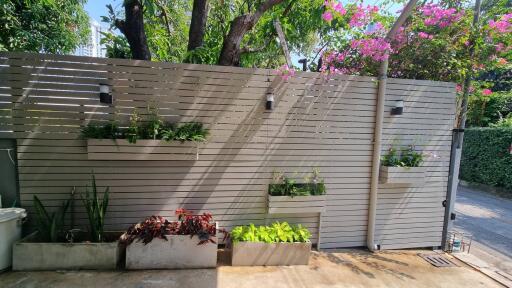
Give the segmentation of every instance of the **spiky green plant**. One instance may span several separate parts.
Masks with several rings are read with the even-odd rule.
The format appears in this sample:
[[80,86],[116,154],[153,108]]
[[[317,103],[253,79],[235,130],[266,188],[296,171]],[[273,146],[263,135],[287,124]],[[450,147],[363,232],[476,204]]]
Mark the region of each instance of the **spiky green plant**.
[[106,187],[105,191],[101,200],[98,197],[96,182],[94,173],[92,176],[92,191],[89,191],[88,185],[86,188],[85,197],[82,196],[82,200],[87,212],[88,217],[89,221],[89,230],[92,242],[101,242],[105,240],[104,230],[105,216],[109,202],[109,187]]
[[58,238],[63,235],[64,227],[64,223],[65,215],[70,204],[70,199],[64,201],[57,211],[52,212],[48,212],[38,197],[35,194],[33,198],[34,203],[34,207],[36,214],[36,222],[37,228],[39,235],[41,241],[50,242],[56,242],[60,239]]

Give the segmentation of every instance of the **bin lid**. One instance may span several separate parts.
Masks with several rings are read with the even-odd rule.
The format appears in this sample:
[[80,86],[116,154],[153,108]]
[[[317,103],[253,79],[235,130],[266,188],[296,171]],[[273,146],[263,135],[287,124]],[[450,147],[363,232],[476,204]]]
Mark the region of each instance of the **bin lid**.
[[22,208],[0,208],[0,222],[3,222],[17,219],[21,219],[26,217],[26,210]]

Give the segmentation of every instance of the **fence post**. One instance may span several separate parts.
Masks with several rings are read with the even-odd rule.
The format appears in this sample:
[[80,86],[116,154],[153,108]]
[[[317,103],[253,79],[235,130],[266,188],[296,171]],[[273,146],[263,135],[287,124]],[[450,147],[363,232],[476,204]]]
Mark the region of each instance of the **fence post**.
[[456,215],[454,212],[454,206],[456,199],[457,190],[459,182],[459,172],[462,149],[464,132],[464,129],[452,129],[452,142],[450,160],[449,173],[446,200],[442,203],[445,207],[444,223],[443,227],[442,242],[442,249],[444,250],[448,241],[447,236],[448,236],[448,232],[452,230],[453,225]]

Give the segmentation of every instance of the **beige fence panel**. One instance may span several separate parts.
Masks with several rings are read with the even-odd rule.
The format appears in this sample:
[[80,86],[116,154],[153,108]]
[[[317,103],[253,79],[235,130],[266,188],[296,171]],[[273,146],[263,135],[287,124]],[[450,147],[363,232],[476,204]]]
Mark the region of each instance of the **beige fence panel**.
[[[120,230],[152,214],[173,217],[175,208],[183,207],[199,213],[211,211],[224,229],[247,223],[263,224],[275,220],[304,224],[312,230],[316,241],[320,229],[320,246],[324,248],[364,246],[366,241],[371,156],[376,104],[376,83],[373,77],[337,76],[326,79],[317,73],[302,72],[285,82],[271,70],[80,57],[15,53],[0,53],[0,137],[16,138],[18,145],[19,180],[22,205],[31,209],[33,195],[38,195],[48,206],[55,206],[68,197],[73,185],[80,194],[90,182],[90,173],[94,170],[99,186],[110,186],[112,199],[107,222],[108,229]],[[386,116],[383,140],[388,146],[399,139],[404,143],[414,143],[426,151],[437,153],[441,157],[426,161],[427,183],[423,186],[401,187],[381,185],[380,189],[377,224],[377,237],[383,248],[432,246],[440,242],[439,225],[442,221],[441,199],[445,197],[454,102],[453,85],[447,83],[389,79],[387,109],[391,109],[397,99],[405,99],[405,112],[402,116]],[[80,128],[91,122],[100,123],[112,120],[126,123],[134,109],[145,115],[148,106],[158,107],[159,114],[167,121],[200,121],[211,130],[208,141],[195,147],[170,143],[141,142],[137,145],[110,146],[96,140],[88,146],[86,140],[80,138]],[[319,213],[287,214],[267,214],[267,190],[274,170],[279,170],[301,179],[316,166],[325,180],[327,190],[325,211],[320,220]],[[111,85],[114,102],[113,106],[101,104],[98,96],[100,82]],[[265,111],[265,95],[269,86],[273,88],[276,100],[274,111]],[[82,224],[87,220],[80,201],[76,200],[75,222]],[[432,227],[425,224],[425,219],[431,219]],[[410,237],[410,241],[398,235]]]

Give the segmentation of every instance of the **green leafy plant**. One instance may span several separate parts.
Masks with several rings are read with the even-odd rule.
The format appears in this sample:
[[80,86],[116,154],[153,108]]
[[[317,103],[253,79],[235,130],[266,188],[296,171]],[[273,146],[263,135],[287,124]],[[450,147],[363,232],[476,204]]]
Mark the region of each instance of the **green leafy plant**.
[[399,153],[396,148],[392,147],[388,150],[388,153],[381,157],[381,165],[388,167],[418,167],[424,162],[425,154],[419,151],[416,151],[414,146],[412,145],[410,146],[401,148]]
[[272,182],[269,186],[269,194],[273,196],[289,196],[293,197],[297,196],[318,195],[324,195],[326,192],[324,181],[320,176],[319,170],[315,168],[309,175],[304,178],[305,183],[298,183],[293,179],[285,175],[284,173],[277,171],[274,172]]
[[109,123],[102,126],[94,124],[89,124],[81,130],[82,138],[87,139],[127,139],[129,143],[136,143],[137,140],[146,139],[172,141],[179,141],[183,142],[187,141],[200,142],[206,141],[209,132],[202,123],[196,122],[189,122],[178,125],[177,124],[164,122],[158,114],[157,109],[153,108],[148,108],[148,115],[147,119],[143,119],[135,109],[131,116],[128,128],[120,128],[116,122]]
[[178,127],[174,133],[174,140],[183,141],[192,141],[201,142],[206,141],[206,138],[209,134],[208,130],[204,128],[202,123],[196,122],[188,122],[190,123],[185,123]]
[[60,207],[56,211],[52,212],[48,212],[38,197],[34,195],[33,199],[36,216],[36,223],[39,234],[41,241],[57,242],[59,239],[63,238],[64,230],[64,225],[65,215],[70,205],[70,199],[64,201]]
[[137,111],[135,109],[130,117],[130,124],[125,134],[125,136],[129,143],[136,143],[136,142],[139,138],[139,125],[140,117]]
[[105,216],[109,203],[109,187],[106,187],[102,199],[99,199],[98,191],[94,174],[92,174],[92,187],[91,185],[92,192],[87,185],[85,195],[82,200],[88,216],[89,224],[89,231],[92,242],[101,242],[105,240],[104,227],[105,220]]
[[91,123],[84,127],[81,131],[82,138],[87,139],[116,139],[120,137],[121,133],[118,124],[115,122],[111,122],[102,126],[95,124]]
[[234,227],[231,232],[231,238],[233,243],[242,242],[253,242],[274,243],[285,242],[289,243],[298,242],[309,242],[311,235],[308,229],[299,224],[298,226],[291,225],[286,222],[275,222],[268,226],[256,226],[252,223],[248,225]]

